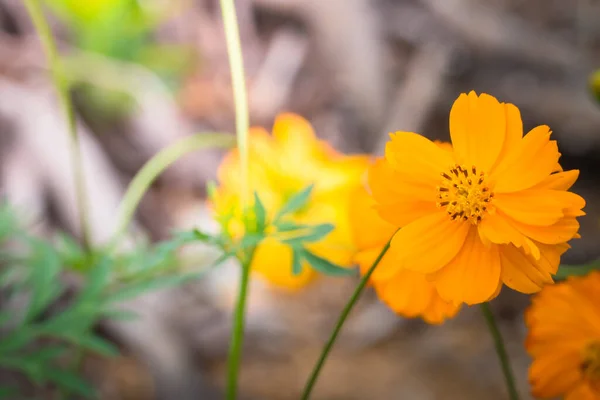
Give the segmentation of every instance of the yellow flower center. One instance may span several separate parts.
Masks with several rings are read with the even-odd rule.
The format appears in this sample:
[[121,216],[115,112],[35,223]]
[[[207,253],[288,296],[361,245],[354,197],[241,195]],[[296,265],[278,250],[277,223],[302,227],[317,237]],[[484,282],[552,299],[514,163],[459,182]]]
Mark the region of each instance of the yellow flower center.
[[484,172],[478,172],[475,166],[468,168],[457,164],[456,166],[441,174],[442,178],[442,182],[438,188],[438,200],[437,205],[440,209],[444,207],[452,220],[459,219],[476,224],[480,222],[485,214],[488,210],[489,204],[493,197],[493,194],[485,182],[485,176]]
[[600,341],[593,341],[584,348],[582,355],[582,360],[580,364],[580,369],[584,377],[596,392],[600,393]]

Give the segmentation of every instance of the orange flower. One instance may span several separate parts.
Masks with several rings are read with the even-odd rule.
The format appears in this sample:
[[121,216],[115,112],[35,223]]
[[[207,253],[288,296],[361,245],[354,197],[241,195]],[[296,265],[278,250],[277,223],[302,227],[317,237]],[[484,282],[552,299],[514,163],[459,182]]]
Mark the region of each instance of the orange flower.
[[[272,135],[262,128],[252,128],[249,133],[249,189],[248,198],[252,198],[252,192],[257,192],[267,211],[268,217],[272,217],[290,197],[310,185],[315,184],[307,206],[290,216],[293,222],[310,225],[328,223],[334,224],[336,228],[321,241],[305,246],[313,253],[341,266],[351,267],[354,250],[348,219],[348,200],[353,190],[360,185],[368,164],[367,156],[346,156],[337,152],[325,142],[317,139],[309,122],[297,115],[288,113],[277,116]],[[292,275],[292,252],[290,248],[273,238],[266,238],[256,250],[251,268],[275,285],[292,289],[300,288],[316,277],[316,272],[305,262],[302,274]],[[226,224],[226,230],[236,239],[244,234],[243,216],[240,207],[240,166],[238,150],[234,150],[227,155],[220,167],[218,176],[220,185],[215,196],[213,207],[219,219],[233,215]]]
[[545,284],[553,283],[552,275],[556,272],[562,253],[569,247],[566,242],[577,236],[579,225],[575,217],[585,215],[581,210],[585,204],[583,198],[568,191],[578,176],[578,170],[561,172],[557,142],[551,140],[548,126],[538,126],[524,136],[519,110],[512,104],[499,103],[492,95],[461,94],[450,111],[450,133],[454,150],[443,149],[417,133],[395,132],[386,146],[385,158],[372,166],[369,178],[377,209],[382,218],[402,229],[395,234],[389,252],[396,262],[384,264],[375,271],[375,279],[390,279],[403,268],[428,275],[443,299],[456,303],[474,304],[488,301],[498,294],[503,283],[515,290],[525,293],[538,292]]
[[[445,319],[453,317],[461,307],[445,301],[441,299],[434,287],[426,278],[424,274],[406,269],[402,269],[390,279],[384,280],[370,279],[379,298],[398,314],[408,318],[421,317],[427,322],[433,324],[441,324]],[[392,236],[397,228],[380,218],[373,207],[375,202],[365,189],[361,187],[352,195],[350,207],[350,219],[355,241],[359,251],[354,258],[359,265],[362,273],[366,273],[381,251],[383,247]],[[388,263],[393,263],[394,259],[387,253],[380,262],[379,267]]]
[[600,400],[600,272],[593,272],[585,277],[570,277],[564,282],[546,287],[537,295],[533,297],[532,304],[526,313],[526,323],[530,331],[525,344],[527,350],[534,360],[529,371],[529,378],[534,396],[538,398],[551,398],[562,396],[567,400]]

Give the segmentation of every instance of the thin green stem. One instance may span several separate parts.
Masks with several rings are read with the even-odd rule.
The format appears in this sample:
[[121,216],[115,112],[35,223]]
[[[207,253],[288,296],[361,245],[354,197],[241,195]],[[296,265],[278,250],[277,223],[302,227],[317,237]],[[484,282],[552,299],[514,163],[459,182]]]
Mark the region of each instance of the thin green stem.
[[249,279],[252,260],[254,253],[254,248],[252,248],[246,262],[242,263],[242,271],[237,303],[235,308],[234,323],[232,331],[231,338],[228,361],[228,372],[226,400],[235,400],[237,397],[237,384],[241,359],[241,353],[243,345],[244,334],[245,316]]
[[75,186],[82,239],[84,247],[88,250],[90,249],[90,230],[88,212],[88,207],[85,189],[85,182],[79,138],[77,131],[75,115],[69,93],[69,86],[62,69],[58,54],[56,45],[49,27],[45,19],[39,0],[25,0],[25,5],[41,40],[42,46],[46,55],[61,105],[65,114],[70,135],[71,155],[73,166]]
[[324,347],[320,356],[305,386],[301,399],[304,400],[308,400],[323,366],[340,332],[343,325],[367,284],[371,276],[390,247],[391,238],[390,238],[370,268],[358,284],[349,301],[344,308],[331,334],[329,339]]
[[227,134],[221,133],[203,133],[189,136],[181,139],[163,149],[148,161],[135,176],[131,182],[120,204],[117,214],[117,218],[118,224],[115,232],[108,246],[110,250],[117,245],[131,221],[140,201],[154,180],[167,168],[176,161],[185,155],[203,148],[227,148],[235,146],[235,141],[233,137]]
[[249,197],[248,178],[248,143],[249,117],[243,58],[234,0],[220,0],[222,14],[232,81],[235,109],[237,145],[240,159],[241,188],[241,204],[243,210],[248,204]]
[[[235,110],[237,144],[240,160],[240,202],[241,209],[246,210],[249,203],[248,146],[249,116],[241,45],[234,0],[220,0],[222,14],[232,81]],[[237,390],[237,382],[243,337],[243,332],[245,316],[245,308],[251,260],[254,252],[252,248],[249,259],[246,263],[242,262],[242,276],[239,290],[228,363],[227,400],[236,400]]]
[[517,391],[513,374],[505,347],[504,342],[499,329],[497,325],[493,314],[487,302],[480,305],[481,309],[489,330],[492,336],[497,354],[501,365],[510,399],[513,400],[519,400],[519,396]]

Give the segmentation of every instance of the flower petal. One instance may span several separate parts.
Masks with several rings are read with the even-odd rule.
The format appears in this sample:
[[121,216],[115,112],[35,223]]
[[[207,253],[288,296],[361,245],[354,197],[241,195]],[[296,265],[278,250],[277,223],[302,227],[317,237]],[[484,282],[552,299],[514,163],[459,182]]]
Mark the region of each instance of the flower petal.
[[533,361],[529,370],[529,380],[531,384],[533,393],[536,397],[543,395],[544,398],[551,397],[557,397],[575,388],[581,378],[581,374],[578,367],[581,359],[579,352],[575,351],[559,351],[555,350],[537,358]]
[[579,384],[575,387],[565,396],[564,400],[598,400],[597,390],[593,389],[588,382],[581,380]]
[[512,104],[508,103],[503,103],[506,120],[506,130],[504,143],[500,154],[494,166],[490,171],[491,174],[497,165],[517,148],[523,136],[523,126],[520,112],[518,108]]
[[440,174],[450,167],[454,163],[449,152],[444,150],[428,139],[415,133],[407,132],[397,132],[390,135],[391,139],[386,145],[385,154],[385,158],[393,169],[400,173],[402,180],[409,181],[413,181],[425,183],[434,189],[440,183],[441,179]]
[[398,202],[393,204],[377,205],[374,207],[380,217],[397,227],[403,227],[423,217],[437,212],[438,210],[435,204],[430,202],[418,201],[412,201]]
[[506,120],[505,107],[492,96],[485,94],[478,96],[472,91],[467,95],[462,93],[452,106],[450,114],[450,133],[457,163],[468,166],[474,165],[480,170],[488,172],[496,162],[503,148],[506,134]]
[[540,250],[540,256],[538,261],[540,268],[551,273],[553,275],[557,273],[560,262],[561,257],[570,247],[568,244],[564,243],[554,245],[550,245],[539,243],[537,243],[537,246]]
[[[430,324],[441,324],[447,319],[453,317],[459,311],[460,306],[447,302],[440,298],[432,283],[427,280],[425,274],[403,269],[390,279],[377,280],[372,277],[370,281],[375,289],[380,299],[395,312],[407,318],[421,317]],[[374,248],[369,250],[362,251],[357,254],[356,260],[360,265],[361,273],[366,273],[380,252],[381,248]],[[380,266],[394,261],[390,254],[386,254],[380,262]]]
[[550,133],[549,126],[538,126],[528,133],[514,150],[504,158],[494,170],[490,177],[491,181],[496,182],[493,189],[495,193],[505,193],[514,192],[530,188],[535,185],[541,182],[553,172],[560,156],[556,141],[549,141]]
[[480,303],[490,300],[497,292],[501,270],[497,244],[487,249],[478,237],[477,229],[473,227],[469,232],[462,249],[451,262],[442,269],[431,276],[438,292],[442,298],[455,304],[464,303],[471,305]]
[[337,153],[324,141],[318,140],[314,131],[309,121],[298,115],[291,113],[281,113],[275,119],[272,131],[275,139],[280,147],[281,151],[290,157],[300,160],[310,157],[317,160],[322,160]]
[[549,226],[555,223],[564,216],[563,209],[568,207],[571,201],[576,201],[572,197],[567,198],[562,194],[569,194],[569,192],[563,192],[547,190],[528,190],[520,192],[501,194],[494,197],[493,204],[506,215],[513,219],[526,224],[538,226]]
[[394,311],[406,317],[415,317],[422,313],[426,308],[430,301],[432,295],[438,296],[429,282],[427,282],[424,275],[419,273],[407,270],[402,270],[391,279],[378,283],[375,280],[375,288],[381,300],[386,304]]
[[486,239],[495,244],[507,244],[511,243],[520,248],[523,248],[527,254],[532,254],[537,260],[540,256],[540,251],[536,245],[513,226],[505,216],[498,212],[487,214],[478,226],[479,236],[483,236],[484,244]]
[[296,276],[292,275],[292,253],[290,247],[281,243],[273,238],[266,238],[256,249],[252,263],[252,270],[257,273],[266,280],[273,285],[291,290],[298,290],[317,277],[316,272],[306,263],[304,263],[302,273]]
[[435,202],[436,190],[435,186],[430,185],[413,181],[409,182],[402,179],[403,175],[391,168],[390,164],[383,158],[376,161],[371,167],[369,171],[369,182],[373,197],[377,203],[375,207],[380,217],[396,227],[402,227],[426,215],[436,212],[437,208]]
[[421,218],[400,229],[393,237],[389,252],[390,256],[395,262],[389,268],[387,264],[376,270],[377,277],[374,279],[389,279],[401,269],[404,268],[424,273],[431,273],[443,267],[457,254],[463,245],[466,236],[469,230],[470,224],[451,220],[445,212],[439,210],[438,212]]
[[565,191],[571,188],[576,181],[579,175],[579,170],[570,170],[563,172],[555,173],[549,176],[537,185],[534,186],[533,189],[542,189],[561,190]]
[[582,211],[586,204],[586,202],[584,198],[572,192],[562,191],[553,191],[552,195],[560,202],[564,208],[564,212],[565,216],[569,217],[573,217],[585,215],[585,212]]
[[527,294],[539,291],[544,285],[554,283],[549,271],[543,270],[533,259],[529,257],[521,250],[512,245],[502,245],[500,248],[500,257],[502,265],[502,280],[506,285],[515,290]]
[[377,203],[382,204],[392,204],[398,201],[415,200],[427,201],[435,204],[437,192],[436,186],[439,180],[434,183],[425,179],[421,181],[411,177],[411,174],[402,174],[394,169],[388,161],[384,158],[380,158],[373,163],[369,169],[368,174],[369,187]]
[[397,227],[382,219],[378,214],[374,207],[376,204],[372,196],[370,196],[364,187],[361,187],[350,195],[349,204],[349,220],[355,245],[359,249],[366,249],[374,247],[382,247],[392,236],[397,229]]
[[579,228],[579,222],[574,217],[565,217],[567,218],[562,218],[554,224],[546,227],[530,225],[511,219],[510,218],[510,223],[524,235],[538,242],[548,244],[555,244],[567,242],[575,237]]

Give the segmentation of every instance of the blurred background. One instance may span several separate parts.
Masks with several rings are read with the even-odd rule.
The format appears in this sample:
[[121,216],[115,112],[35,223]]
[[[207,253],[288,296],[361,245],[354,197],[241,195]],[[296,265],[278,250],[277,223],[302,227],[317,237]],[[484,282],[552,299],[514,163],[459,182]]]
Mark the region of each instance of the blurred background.
[[[389,132],[399,130],[419,132],[432,139],[448,140],[448,112],[460,92],[486,92],[520,107],[526,130],[548,123],[560,145],[563,168],[583,171],[574,190],[587,198],[587,216],[582,219],[582,237],[564,257],[565,264],[588,263],[600,254],[597,243],[599,227],[600,110],[594,90],[593,73],[600,64],[600,0],[236,0],[253,125],[270,127],[277,112],[294,111],[311,120],[319,136],[341,151],[381,154]],[[115,228],[115,211],[129,181],[151,156],[181,137],[200,132],[232,132],[235,128],[229,67],[218,0],[44,0],[45,10],[63,59],[76,108],[88,189],[94,244],[104,243]],[[396,317],[368,291],[351,317],[319,381],[314,398],[331,400],[374,399],[504,399],[506,395],[493,347],[477,309],[465,308],[457,318],[439,327]],[[141,315],[131,322],[101,321],[96,331],[119,347],[123,356],[108,358],[86,354],[83,371],[105,400],[221,399],[237,270],[229,264],[200,281],[175,289],[155,292],[121,305]],[[0,0],[0,194],[21,210],[31,231],[45,236],[59,229],[78,235],[77,211],[66,127],[38,37],[21,0]],[[242,399],[297,399],[323,343],[357,281],[325,277],[298,294],[282,293],[257,280],[252,281],[246,344],[240,382]],[[214,226],[204,202],[206,182],[214,179],[223,151],[199,151],[177,162],[162,175],[141,202],[129,241],[140,235],[153,240],[166,239],[172,230]],[[522,316],[529,298],[506,290],[492,306],[499,317],[524,399],[528,390],[526,370],[529,362],[522,345],[526,333]],[[206,249],[193,248],[188,262],[199,265]],[[42,389],[34,392],[38,399],[54,398]],[[19,381],[18,377],[0,373],[0,381]]]

